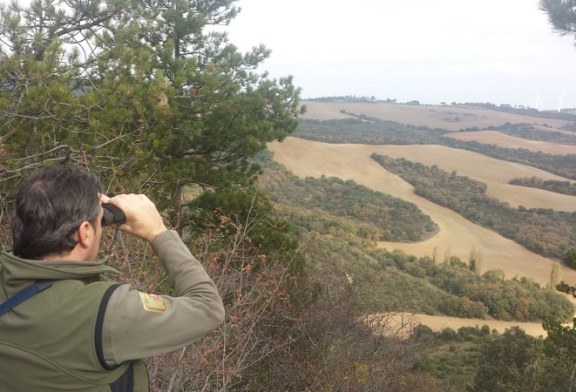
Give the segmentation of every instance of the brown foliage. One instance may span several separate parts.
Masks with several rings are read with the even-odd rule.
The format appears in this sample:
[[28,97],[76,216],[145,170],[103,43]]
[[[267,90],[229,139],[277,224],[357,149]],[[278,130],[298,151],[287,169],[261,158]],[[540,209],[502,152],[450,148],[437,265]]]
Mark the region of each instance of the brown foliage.
[[[413,325],[410,321],[398,324],[393,316],[386,314],[368,319],[357,301],[353,279],[344,272],[333,269],[301,275],[292,274],[288,265],[252,245],[246,227],[228,217],[221,218],[237,229],[226,237],[216,229],[206,233],[201,240],[190,241],[197,257],[214,279],[225,302],[227,315],[225,323],[217,330],[192,345],[175,352],[148,359],[148,370],[154,391],[396,391],[440,390],[437,381],[426,375],[409,373],[409,364],[419,346],[409,338]],[[123,280],[142,290],[169,293],[171,289],[147,244],[120,234],[111,250],[110,263],[121,270]]]

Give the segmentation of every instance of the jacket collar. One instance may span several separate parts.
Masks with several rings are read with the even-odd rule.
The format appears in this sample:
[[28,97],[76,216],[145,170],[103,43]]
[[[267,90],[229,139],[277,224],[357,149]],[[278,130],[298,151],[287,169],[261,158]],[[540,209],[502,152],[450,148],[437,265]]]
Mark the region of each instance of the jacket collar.
[[23,259],[16,256],[10,252],[2,251],[0,254],[0,283],[8,287],[20,286],[24,282],[42,279],[58,280],[71,279],[83,279],[92,278],[104,273],[120,274],[118,270],[105,264],[107,259],[92,262],[71,260],[67,261],[52,262],[48,261]]

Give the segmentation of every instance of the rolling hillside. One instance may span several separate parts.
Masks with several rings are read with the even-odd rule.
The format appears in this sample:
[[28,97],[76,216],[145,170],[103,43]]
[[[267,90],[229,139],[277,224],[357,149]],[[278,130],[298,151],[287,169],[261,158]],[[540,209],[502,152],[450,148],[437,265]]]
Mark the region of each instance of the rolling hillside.
[[[397,176],[387,171],[370,157],[372,153],[410,160],[475,179],[487,185],[487,195],[517,207],[552,209],[571,212],[576,211],[576,197],[559,194],[538,189],[508,185],[511,178],[528,177],[559,180],[566,179],[533,167],[490,157],[478,153],[440,145],[395,145],[331,144],[291,137],[281,142],[268,145],[275,159],[298,177],[332,176],[354,181],[371,189],[400,198],[413,203],[439,226],[438,232],[430,238],[416,243],[401,243],[379,242],[378,247],[390,250],[398,249],[418,257],[435,255],[454,256],[467,260],[473,250],[482,253],[484,269],[502,269],[508,278],[524,276],[544,285],[548,282],[554,261],[538,255],[490,230],[476,225],[450,210],[416,195],[412,186]],[[568,121],[473,108],[441,106],[437,107],[388,104],[334,103],[305,102],[308,108],[305,118],[323,120],[362,116],[416,126],[445,129],[452,137],[473,139],[479,143],[498,145],[507,148],[525,148],[550,154],[576,153],[576,146],[511,137],[495,131],[485,132],[457,132],[462,129],[496,127],[509,123],[532,124],[536,129],[569,134]],[[576,271],[562,266],[561,279],[571,284],[576,283]],[[538,325],[526,326],[537,335],[541,330]],[[434,321],[439,325],[449,322],[448,318]]]
[[374,103],[321,102],[308,101],[303,103],[307,106],[307,111],[302,117],[306,119],[328,120],[349,118],[353,115],[364,115],[384,120],[394,121],[400,123],[444,129],[448,131],[456,131],[474,127],[483,128],[491,126],[500,126],[506,123],[527,123],[539,126],[545,130],[556,131],[565,127],[569,121],[526,115],[514,114],[475,107],[455,106],[438,106]]

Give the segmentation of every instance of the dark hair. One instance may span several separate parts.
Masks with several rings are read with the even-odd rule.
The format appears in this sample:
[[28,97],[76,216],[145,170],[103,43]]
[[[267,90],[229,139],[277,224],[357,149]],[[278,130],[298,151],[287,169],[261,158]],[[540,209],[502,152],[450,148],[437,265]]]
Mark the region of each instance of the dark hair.
[[16,256],[28,259],[40,259],[46,256],[71,251],[77,243],[73,235],[83,221],[90,221],[94,226],[100,210],[99,194],[102,190],[102,185],[96,176],[75,166],[58,164],[41,170],[32,175],[21,187],[16,195],[16,210],[12,224],[13,252]]

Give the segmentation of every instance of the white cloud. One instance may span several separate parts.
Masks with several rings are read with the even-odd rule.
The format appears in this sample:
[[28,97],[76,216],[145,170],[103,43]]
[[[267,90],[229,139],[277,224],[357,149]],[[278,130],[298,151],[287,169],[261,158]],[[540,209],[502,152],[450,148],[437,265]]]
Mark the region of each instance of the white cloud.
[[262,67],[276,77],[293,74],[296,84],[302,87],[304,97],[356,94],[403,100],[419,99],[424,102],[435,103],[443,101],[488,101],[532,106],[538,93],[541,106],[546,102],[547,108],[557,108],[558,97],[564,93],[564,106],[576,106],[576,50],[570,37],[561,37],[553,32],[545,14],[539,10],[537,0],[486,0],[481,2],[461,0],[361,0],[354,2],[335,0],[241,0],[237,3],[243,8],[241,15],[229,27],[231,41],[244,50],[262,42],[272,50],[272,57]]

